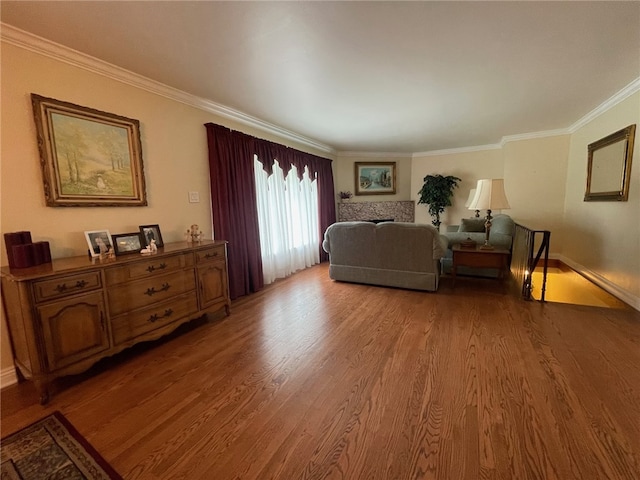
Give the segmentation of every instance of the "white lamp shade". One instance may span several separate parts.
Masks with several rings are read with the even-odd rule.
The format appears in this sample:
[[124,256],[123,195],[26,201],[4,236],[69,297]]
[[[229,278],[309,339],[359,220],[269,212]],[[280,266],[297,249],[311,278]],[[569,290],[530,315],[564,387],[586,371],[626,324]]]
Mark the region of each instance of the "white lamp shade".
[[510,207],[504,189],[504,179],[482,179],[477,182],[475,195],[467,207],[472,210],[494,210],[509,209]]
[[475,196],[476,190],[475,188],[470,190],[469,196],[465,203],[465,207],[466,207],[472,210],[475,210],[475,208],[469,208]]

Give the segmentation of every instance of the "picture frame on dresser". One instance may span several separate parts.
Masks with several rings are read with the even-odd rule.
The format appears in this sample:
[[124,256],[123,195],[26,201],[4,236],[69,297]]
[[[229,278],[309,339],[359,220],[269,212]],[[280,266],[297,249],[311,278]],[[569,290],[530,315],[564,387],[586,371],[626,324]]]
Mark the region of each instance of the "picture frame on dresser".
[[355,170],[354,174],[355,182],[355,195],[392,195],[396,193],[396,162],[355,162]]
[[139,226],[140,232],[144,246],[150,246],[151,240],[155,240],[157,247],[163,247],[164,245],[162,238],[161,232],[160,228],[158,224],[151,224],[149,225],[143,225]]
[[128,254],[139,253],[143,247],[141,241],[141,236],[140,232],[131,232],[133,233],[116,234],[112,236],[115,254],[118,256]]
[[147,206],[139,120],[133,119],[51,98],[45,97],[32,93],[31,98],[40,156],[46,205],[52,207]]
[[90,256],[93,258],[99,257],[103,254],[106,253],[114,248],[111,236],[108,230],[103,230],[84,231],[84,233],[89,249]]

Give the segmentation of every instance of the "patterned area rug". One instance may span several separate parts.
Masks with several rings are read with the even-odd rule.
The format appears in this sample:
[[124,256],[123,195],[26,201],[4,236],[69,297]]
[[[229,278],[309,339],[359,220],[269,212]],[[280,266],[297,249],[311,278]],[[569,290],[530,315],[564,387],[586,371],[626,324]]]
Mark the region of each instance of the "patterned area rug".
[[1,440],[1,480],[66,480],[123,479],[82,436],[60,412],[54,413],[15,433]]

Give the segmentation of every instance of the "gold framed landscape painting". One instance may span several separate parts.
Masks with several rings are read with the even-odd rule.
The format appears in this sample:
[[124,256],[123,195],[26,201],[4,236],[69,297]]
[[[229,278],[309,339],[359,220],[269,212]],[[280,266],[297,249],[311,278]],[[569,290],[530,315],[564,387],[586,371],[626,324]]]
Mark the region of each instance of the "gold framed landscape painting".
[[62,101],[31,94],[40,153],[46,206],[147,206],[141,146],[139,121]]
[[355,170],[354,174],[355,180],[355,195],[396,194],[396,162],[355,162]]

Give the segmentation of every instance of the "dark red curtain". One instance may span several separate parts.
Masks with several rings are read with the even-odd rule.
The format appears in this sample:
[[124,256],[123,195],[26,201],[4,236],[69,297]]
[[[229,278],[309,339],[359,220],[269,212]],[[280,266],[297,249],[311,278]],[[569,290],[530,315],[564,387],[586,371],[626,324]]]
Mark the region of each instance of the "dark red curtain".
[[254,153],[253,137],[213,124],[206,124],[208,140],[214,238],[228,241],[228,256],[229,288],[231,300],[262,289],[264,285],[261,259],[256,200],[256,194],[253,169]]
[[209,122],[206,126],[209,149],[213,220],[216,239],[223,239],[228,241],[230,295],[232,299],[260,290],[264,286],[260,248],[253,163],[255,154],[263,165],[266,172],[271,175],[275,159],[287,175],[295,164],[299,177],[303,174],[304,168],[308,166],[311,177],[317,179],[319,199],[319,249],[321,261],[328,261],[328,255],[321,248],[322,238],[327,227],[335,222],[334,186],[331,160],[306,153],[272,142],[254,137]]

